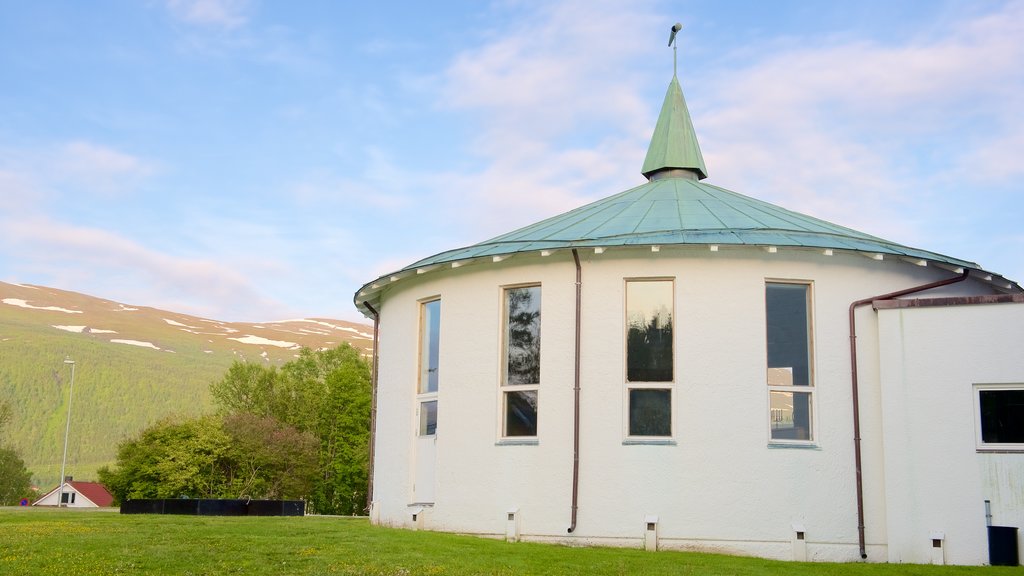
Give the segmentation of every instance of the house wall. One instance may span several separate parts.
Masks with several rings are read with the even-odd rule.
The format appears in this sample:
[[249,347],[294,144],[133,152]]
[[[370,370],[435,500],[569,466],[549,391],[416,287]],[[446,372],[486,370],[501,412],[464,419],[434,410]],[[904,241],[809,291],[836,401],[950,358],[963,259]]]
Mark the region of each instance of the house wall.
[[[793,523],[805,527],[808,560],[858,560],[847,307],[855,300],[952,276],[950,272],[888,260],[879,262],[861,256],[780,249],[775,255],[756,249],[663,248],[658,254],[646,248],[610,250],[602,255],[582,250],[583,292],[579,508],[577,530],[568,535],[571,501],[575,270],[570,251],[545,257],[523,254],[500,263],[474,263],[410,277],[387,288],[382,294],[374,518],[385,524],[412,527],[419,300],[434,296],[442,297],[435,502],[419,515],[422,528],[504,536],[507,511],[517,507],[522,535],[526,539],[642,546],[647,515],[658,515],[659,546],[793,559]],[[625,444],[624,278],[670,277],[675,279],[673,442],[667,445]],[[816,443],[808,447],[779,446],[769,443],[764,296],[766,279],[813,280]],[[542,340],[538,438],[536,445],[501,445],[500,436],[501,286],[527,282],[542,284]],[[869,561],[888,560],[886,507],[876,315],[869,309],[859,311],[865,499]],[[945,289],[944,294],[988,293],[986,287],[971,281]]]
[[988,561],[984,500],[990,500],[993,524],[1024,528],[1024,452],[996,453],[979,451],[976,444],[977,415],[974,400],[974,384],[1024,383],[1024,304],[1014,303],[878,310],[878,321],[888,517],[889,562],[929,563],[932,552],[931,533],[942,532],[945,536],[945,562],[957,564],[982,564]]

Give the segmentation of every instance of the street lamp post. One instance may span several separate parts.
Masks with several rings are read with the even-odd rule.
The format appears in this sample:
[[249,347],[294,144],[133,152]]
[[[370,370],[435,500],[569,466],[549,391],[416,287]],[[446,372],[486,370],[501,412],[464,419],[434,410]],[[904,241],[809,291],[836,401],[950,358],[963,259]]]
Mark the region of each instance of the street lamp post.
[[58,507],[62,506],[64,493],[65,471],[70,424],[72,402],[73,396],[73,390],[75,375],[75,361],[66,357],[63,363],[71,365],[71,377],[69,393],[68,409],[66,425],[62,463],[59,481]]

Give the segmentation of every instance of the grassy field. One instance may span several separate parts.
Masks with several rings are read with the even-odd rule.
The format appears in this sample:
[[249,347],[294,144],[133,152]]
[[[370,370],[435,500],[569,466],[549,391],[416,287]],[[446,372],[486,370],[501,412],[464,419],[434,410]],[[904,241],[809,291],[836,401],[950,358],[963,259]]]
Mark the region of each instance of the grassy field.
[[513,544],[475,537],[372,527],[365,518],[306,517],[293,518],[246,518],[128,515],[106,512],[29,509],[0,509],[0,575],[59,575],[158,574],[196,575],[233,574],[262,575],[294,574],[405,575],[483,574],[506,575],[530,574],[757,575],[911,575],[1022,574],[1024,569],[1012,568],[858,564],[805,564],[692,553],[664,552],[650,553],[635,549],[577,548],[523,543]]

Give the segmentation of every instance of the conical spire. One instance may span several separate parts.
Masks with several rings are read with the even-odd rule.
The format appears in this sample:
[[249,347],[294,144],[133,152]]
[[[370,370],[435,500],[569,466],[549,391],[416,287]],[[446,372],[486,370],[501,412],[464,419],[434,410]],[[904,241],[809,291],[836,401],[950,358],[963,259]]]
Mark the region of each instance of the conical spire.
[[670,169],[686,169],[697,174],[698,179],[707,178],[707,172],[678,79],[674,74],[668,89],[642,169],[642,174],[649,179],[657,172]]
[[[672,81],[669,86],[641,172],[650,180],[657,173],[672,170],[687,170],[695,174],[699,180],[707,177],[707,173],[699,146],[682,92],[674,68]],[[676,36],[683,26],[677,22],[672,28],[669,44],[673,49],[674,63],[675,69]]]

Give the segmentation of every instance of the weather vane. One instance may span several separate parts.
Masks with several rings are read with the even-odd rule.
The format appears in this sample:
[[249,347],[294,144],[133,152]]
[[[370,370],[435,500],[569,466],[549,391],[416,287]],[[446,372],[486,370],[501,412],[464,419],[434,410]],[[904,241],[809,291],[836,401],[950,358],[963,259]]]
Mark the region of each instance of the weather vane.
[[676,39],[677,33],[682,29],[682,24],[678,22],[672,26],[669,40],[667,45],[673,48],[673,72],[675,77],[677,71],[677,48]]

